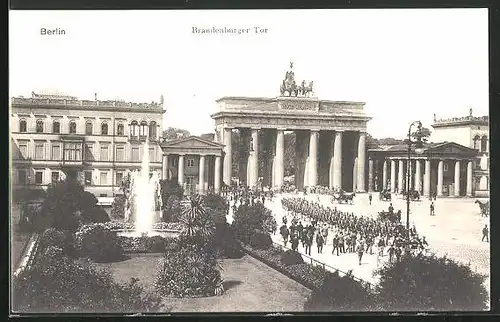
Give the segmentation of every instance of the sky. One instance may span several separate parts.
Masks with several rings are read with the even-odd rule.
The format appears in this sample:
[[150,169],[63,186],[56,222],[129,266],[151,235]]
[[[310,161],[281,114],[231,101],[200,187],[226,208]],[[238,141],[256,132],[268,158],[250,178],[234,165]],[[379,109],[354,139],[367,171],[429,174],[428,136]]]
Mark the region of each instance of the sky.
[[[431,127],[434,113],[439,118],[467,116],[471,107],[475,116],[488,115],[488,26],[487,9],[404,9],[346,10],[142,11],[10,11],[9,38],[10,96],[30,96],[32,91],[56,91],[92,101],[96,92],[100,100],[117,98],[134,102],[158,101],[164,95],[164,128],[171,126],[185,129],[196,135],[214,131],[214,123],[210,116],[216,109],[215,100],[224,96],[276,97],[290,62],[294,62],[295,79],[314,82],[314,92],[319,99],[364,102],[367,115],[373,118],[368,124],[368,132],[375,137],[404,137],[411,122],[421,120],[424,126]],[[250,34],[193,34],[192,28],[213,28],[250,28]],[[65,29],[65,35],[41,35],[41,29]],[[267,29],[266,33],[255,33],[254,26]]]

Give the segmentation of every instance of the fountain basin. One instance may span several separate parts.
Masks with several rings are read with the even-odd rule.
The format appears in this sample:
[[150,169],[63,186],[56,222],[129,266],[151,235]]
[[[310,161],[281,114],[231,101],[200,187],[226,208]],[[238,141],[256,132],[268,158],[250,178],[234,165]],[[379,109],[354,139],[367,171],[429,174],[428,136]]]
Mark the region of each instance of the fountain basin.
[[111,231],[117,232],[118,237],[119,236],[132,237],[150,237],[154,236],[169,237],[174,238],[179,236],[180,234],[180,230],[164,229],[154,229],[146,234],[140,232],[133,229],[114,229]]

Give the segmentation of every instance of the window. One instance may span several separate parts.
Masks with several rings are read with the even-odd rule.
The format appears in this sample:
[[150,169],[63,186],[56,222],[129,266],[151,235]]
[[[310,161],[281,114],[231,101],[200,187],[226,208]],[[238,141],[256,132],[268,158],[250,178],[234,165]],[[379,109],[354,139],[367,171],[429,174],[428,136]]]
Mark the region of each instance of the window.
[[28,158],[28,144],[26,143],[21,143],[23,144],[19,144],[19,146],[21,157],[26,158]]
[[36,123],[36,133],[43,133],[43,120],[37,120]]
[[107,182],[108,172],[101,172],[100,175],[100,183],[101,185],[105,185],[109,184]]
[[59,180],[59,172],[52,172],[51,176],[52,182],[53,183],[58,182]]
[[85,185],[88,186],[92,185],[92,171],[85,171],[84,175]]
[[36,143],[35,148],[35,160],[43,160],[44,158],[44,144],[42,143]]
[[153,148],[149,148],[149,161],[152,162],[156,162],[155,153],[155,149]]
[[27,132],[27,121],[23,119],[21,121],[20,119],[19,126],[19,132],[23,132],[23,133]]
[[139,161],[139,148],[137,147],[132,147],[132,161]]
[[130,127],[131,125],[130,132],[131,137],[137,137],[139,133],[139,126],[137,121],[132,121]]
[[443,165],[443,171],[446,172],[448,171],[448,165],[449,164],[445,163]]
[[187,167],[194,167],[195,165],[195,160],[193,159],[187,159]]
[[71,134],[75,134],[77,132],[76,129],[77,125],[76,127],[76,122],[74,121],[70,121],[69,128],[69,133]]
[[116,161],[124,161],[125,157],[124,156],[124,147],[116,147]]
[[146,137],[147,135],[147,130],[148,126],[146,121],[142,121],[140,125],[139,135],[142,137]]
[[64,147],[64,159],[70,161],[80,161],[82,156],[81,153],[81,143],[66,143]]
[[149,127],[149,135],[150,139],[156,139],[157,137],[157,123],[155,121],[151,121]]
[[53,131],[51,132],[56,133],[60,133],[60,125],[59,121],[54,121],[53,124]]
[[101,128],[101,134],[104,135],[108,135],[108,124],[106,123],[102,123]]
[[58,144],[56,145],[52,145],[52,160],[59,160],[60,158],[60,145]]
[[124,128],[123,124],[118,124],[117,129],[117,135],[124,135]]
[[94,159],[93,154],[93,146],[91,145],[86,145],[85,148],[85,160],[90,161]]
[[109,148],[106,144],[106,146],[101,146],[101,161],[108,161],[109,159]]
[[92,135],[93,133],[93,126],[91,121],[87,121],[85,125],[85,134],[88,135]]
[[26,184],[26,170],[18,170],[18,184]]
[[43,182],[43,172],[41,171],[36,171],[35,174],[35,184],[42,184]]
[[123,173],[119,172],[117,172],[116,175],[116,185],[121,185],[121,184],[123,180]]
[[480,151],[482,152],[486,152],[488,151],[487,142],[487,137],[485,136],[484,135],[481,139],[481,147]]

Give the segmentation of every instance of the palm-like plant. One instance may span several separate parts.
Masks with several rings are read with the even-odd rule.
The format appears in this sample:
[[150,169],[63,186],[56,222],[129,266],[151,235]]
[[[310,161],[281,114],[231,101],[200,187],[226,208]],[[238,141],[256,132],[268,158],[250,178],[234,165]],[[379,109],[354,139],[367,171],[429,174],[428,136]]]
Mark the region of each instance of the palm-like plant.
[[200,195],[196,195],[191,197],[189,206],[183,210],[183,212],[180,221],[183,226],[181,234],[183,238],[184,238],[192,244],[203,246],[209,242],[215,233],[215,225],[211,216],[208,216],[205,210],[202,197]]

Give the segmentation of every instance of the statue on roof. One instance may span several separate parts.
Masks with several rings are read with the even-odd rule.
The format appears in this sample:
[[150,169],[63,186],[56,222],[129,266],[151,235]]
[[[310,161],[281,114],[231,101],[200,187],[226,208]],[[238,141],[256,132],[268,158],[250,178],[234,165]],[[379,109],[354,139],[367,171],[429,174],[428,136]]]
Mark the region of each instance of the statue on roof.
[[164,102],[164,97],[162,94],[160,97],[160,105],[163,106]]

